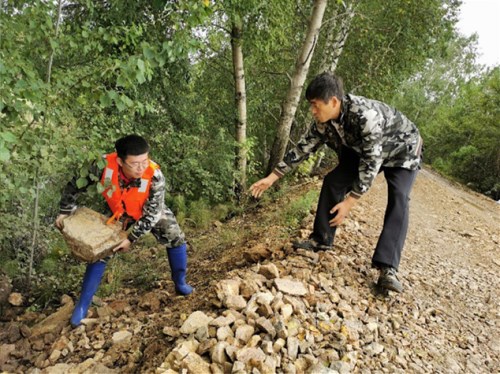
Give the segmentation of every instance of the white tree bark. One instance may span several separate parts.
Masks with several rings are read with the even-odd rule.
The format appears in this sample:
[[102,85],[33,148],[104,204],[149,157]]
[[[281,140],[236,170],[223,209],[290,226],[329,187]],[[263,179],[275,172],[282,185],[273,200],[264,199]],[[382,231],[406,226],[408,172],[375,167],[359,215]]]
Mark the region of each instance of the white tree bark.
[[242,189],[246,189],[247,169],[247,149],[246,142],[247,138],[246,134],[247,122],[246,89],[245,82],[244,65],[241,41],[241,27],[235,24],[234,23],[231,32],[231,39],[232,53],[235,87],[235,97],[237,109],[236,129],[235,133],[238,146],[236,152],[236,165],[239,175],[239,179],[237,182]]
[[268,169],[269,174],[281,160],[285,153],[289,138],[291,127],[293,121],[303,88],[304,83],[308,73],[310,64],[318,38],[325,9],[327,4],[327,0],[315,0],[305,39],[296,62],[295,69],[286,98],[282,106],[282,112],[276,135],[271,152]]
[[336,69],[345,44],[350,32],[352,20],[355,14],[354,5],[354,1],[353,1],[346,5],[344,14],[337,14],[337,17],[341,19],[339,27],[331,27],[327,28],[326,35],[325,52],[324,50],[323,58],[320,69],[320,72],[324,72],[328,71],[334,73]]

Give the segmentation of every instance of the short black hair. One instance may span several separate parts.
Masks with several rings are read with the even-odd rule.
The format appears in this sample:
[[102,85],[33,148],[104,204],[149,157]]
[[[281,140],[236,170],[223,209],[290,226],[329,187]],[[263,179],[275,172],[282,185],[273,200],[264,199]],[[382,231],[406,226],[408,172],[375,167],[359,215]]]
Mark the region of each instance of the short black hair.
[[306,90],[306,99],[309,101],[319,99],[326,103],[334,96],[340,100],[344,97],[343,83],[341,78],[331,73],[325,72],[316,76],[309,84]]
[[138,135],[132,134],[133,135],[128,135],[119,139],[115,142],[115,147],[118,157],[123,160],[126,160],[127,156],[132,155],[134,156],[143,154],[148,153],[150,149],[149,145],[146,140],[142,137]]

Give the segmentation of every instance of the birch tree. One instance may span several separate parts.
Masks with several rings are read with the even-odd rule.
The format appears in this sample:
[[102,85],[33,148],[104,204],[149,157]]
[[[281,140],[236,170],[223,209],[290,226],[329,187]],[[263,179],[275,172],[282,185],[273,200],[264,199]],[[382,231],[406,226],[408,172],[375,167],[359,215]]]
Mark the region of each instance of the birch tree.
[[298,56],[295,66],[295,70],[290,80],[290,86],[286,97],[282,105],[282,111],[275,139],[273,143],[268,166],[268,174],[271,172],[284,156],[289,139],[290,131],[300,98],[305,80],[307,76],[312,58],[318,39],[323,17],[328,0],[315,0],[311,16],[309,22],[305,39]]
[[[355,14],[355,2],[353,1],[347,4],[343,1],[342,5],[343,11],[337,7],[332,20],[334,24],[332,25],[326,24],[326,29],[324,33],[326,36],[326,40],[324,50],[322,56],[322,60],[319,71],[324,72],[328,71],[334,73],[337,67],[339,59],[342,54],[344,47],[350,32],[352,20]],[[338,19],[340,22],[337,28],[336,25]]]
[[231,31],[231,38],[232,56],[234,76],[235,92],[235,97],[237,112],[235,131],[236,141],[238,146],[236,152],[236,163],[239,176],[237,183],[238,187],[245,188],[246,184],[247,152],[246,142],[247,138],[246,134],[247,124],[247,115],[246,92],[243,55],[242,46],[242,27],[241,23],[234,19]]

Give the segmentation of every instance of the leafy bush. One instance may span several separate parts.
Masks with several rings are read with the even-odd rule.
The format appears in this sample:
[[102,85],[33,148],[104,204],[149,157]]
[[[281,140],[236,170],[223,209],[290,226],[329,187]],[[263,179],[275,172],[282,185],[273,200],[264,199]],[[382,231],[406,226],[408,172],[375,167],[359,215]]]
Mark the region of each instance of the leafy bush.
[[199,229],[207,229],[210,225],[214,218],[212,212],[211,208],[207,201],[203,199],[200,199],[195,201],[190,202],[189,207],[189,223],[195,227]]

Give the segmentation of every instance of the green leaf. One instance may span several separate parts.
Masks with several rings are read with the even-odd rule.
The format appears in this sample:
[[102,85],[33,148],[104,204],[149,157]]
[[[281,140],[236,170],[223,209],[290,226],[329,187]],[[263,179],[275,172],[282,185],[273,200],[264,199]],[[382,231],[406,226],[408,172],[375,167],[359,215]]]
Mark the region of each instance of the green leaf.
[[128,82],[125,76],[123,75],[119,75],[117,79],[117,86],[125,87],[127,86],[127,82]]
[[10,158],[10,153],[7,149],[0,146],[0,161],[4,162],[9,160]]
[[82,177],[80,177],[76,182],[76,184],[78,188],[82,188],[86,186],[87,184],[87,179]]
[[122,94],[121,99],[128,107],[132,107],[134,104],[134,102],[127,96]]
[[107,107],[111,106],[112,102],[112,101],[108,94],[106,93],[104,93],[100,95],[100,103],[102,107]]
[[149,60],[150,60],[154,59],[155,55],[155,54],[154,50],[150,47],[146,45],[143,48],[143,53],[145,57]]
[[146,80],[144,75],[144,71],[138,71],[136,74],[136,79],[139,83],[140,84],[144,83]]
[[17,139],[15,135],[10,132],[6,131],[8,132],[1,132],[0,135],[6,142],[8,142],[12,143],[17,141]]
[[126,104],[121,100],[117,100],[115,103],[117,108],[120,112],[126,109]]
[[137,62],[137,66],[141,72],[144,72],[145,70],[145,64],[143,60],[142,59],[138,59]]
[[111,90],[107,92],[107,94],[111,99],[115,101],[117,100],[119,96],[117,92],[113,90]]
[[101,183],[97,183],[96,186],[97,191],[98,193],[102,193],[105,189],[105,188]]
[[87,166],[83,166],[80,170],[80,177],[85,178],[89,175],[89,170]]

